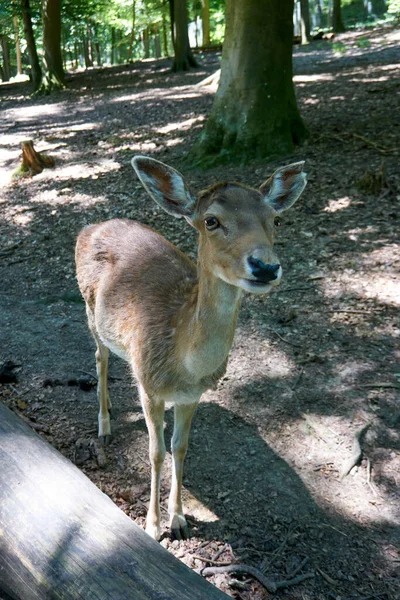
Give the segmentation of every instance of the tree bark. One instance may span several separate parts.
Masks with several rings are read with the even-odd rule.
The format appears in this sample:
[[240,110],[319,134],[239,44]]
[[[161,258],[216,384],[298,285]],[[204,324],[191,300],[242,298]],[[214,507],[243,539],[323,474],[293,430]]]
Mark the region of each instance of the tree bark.
[[61,89],[65,87],[65,81],[61,50],[61,0],[42,0],[43,41],[44,57],[44,71],[41,85],[39,89],[39,93],[50,93],[51,91]]
[[135,0],[133,0],[132,5],[132,27],[131,31],[130,40],[127,58],[127,62],[131,61],[135,32],[136,11],[136,4]]
[[203,38],[202,43],[203,46],[210,46],[210,23],[209,4],[209,0],[201,0],[202,9],[201,13],[202,19],[202,34]]
[[310,26],[310,19],[309,0],[300,0],[301,12],[301,43],[306,44],[311,41]]
[[10,81],[9,80],[11,75],[10,70],[10,60],[9,53],[8,40],[6,36],[1,36],[1,45],[2,49],[3,61],[2,78],[4,82]]
[[27,44],[27,47],[31,69],[31,77],[34,91],[39,89],[42,78],[42,74],[35,41],[31,17],[31,13],[30,0],[21,0],[21,8],[25,39]]
[[228,162],[234,159],[245,161],[293,152],[294,144],[300,144],[308,135],[298,110],[293,85],[292,60],[293,25],[293,0],[248,0],[241,2],[226,0],[226,33],[223,51],[220,83],[208,121],[198,143],[193,149],[190,156],[192,162],[206,165],[215,162]]
[[336,33],[343,33],[345,30],[344,24],[342,19],[341,6],[341,0],[333,0],[332,24],[333,31]]
[[18,18],[15,14],[13,18],[13,19],[15,35],[16,55],[17,65],[17,74],[22,76],[21,47],[20,49],[19,27]]
[[34,148],[32,140],[27,140],[22,142],[22,159],[21,164],[14,172],[13,177],[17,177],[27,175],[33,176],[42,172],[44,168],[50,168],[54,167],[55,162],[53,158],[43,153],[38,153]]
[[226,595],[195,573],[156,542],[134,523],[73,464],[47,443],[26,424],[0,402],[0,520],[1,526],[0,549],[0,595],[15,600],[86,600],[91,599],[114,600],[118,599],[131,600],[229,600]]
[[174,47],[175,55],[172,70],[175,72],[186,71],[199,66],[192,52],[189,44],[188,27],[188,19],[187,0],[174,0],[174,22],[175,26]]

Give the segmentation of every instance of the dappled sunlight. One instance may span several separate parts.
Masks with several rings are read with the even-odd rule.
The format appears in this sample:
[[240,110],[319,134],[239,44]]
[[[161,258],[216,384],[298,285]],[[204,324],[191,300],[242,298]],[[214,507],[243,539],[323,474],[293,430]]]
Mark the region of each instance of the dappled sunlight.
[[[332,478],[332,471],[339,473],[351,454],[352,441],[354,434],[354,426],[350,429],[348,419],[337,415],[321,415],[310,412],[302,415],[300,419],[287,426],[286,434],[290,436],[290,444],[279,444],[274,450],[280,452],[281,457],[294,467],[314,501],[320,506],[329,506],[345,518],[367,525],[376,525],[381,522],[397,522],[397,509],[395,505],[389,507],[385,495],[380,489],[379,493],[374,485],[368,482],[367,469],[355,468],[342,482],[338,476]],[[348,441],[343,445],[343,430],[348,430]],[[357,430],[365,425],[366,421],[359,417]],[[379,507],[384,505],[387,510],[383,516],[380,512]],[[358,500],[349,503],[349,496]],[[285,432],[280,432],[284,442]]]
[[321,285],[325,295],[328,298],[340,297],[344,294],[351,294],[359,296],[360,298],[373,299],[389,306],[400,306],[400,279],[394,274],[376,274],[371,278],[364,274],[354,273],[350,274],[342,272],[333,286],[328,281],[322,281]]
[[318,74],[306,74],[296,75],[292,78],[295,84],[303,83],[320,82],[325,82],[332,81],[336,78],[332,75],[327,73],[322,73]]
[[351,198],[347,196],[344,197],[336,200],[329,200],[328,206],[327,206],[323,209],[325,212],[332,213],[342,210],[349,207],[351,203]]
[[184,121],[178,122],[174,122],[170,123],[165,126],[160,128],[156,128],[155,131],[162,134],[167,134],[173,131],[178,130],[186,131],[190,129],[195,123],[203,122],[206,118],[202,115],[196,117],[188,119]]
[[98,159],[92,162],[85,161],[74,163],[69,163],[64,166],[58,164],[54,170],[45,170],[40,174],[36,176],[36,180],[53,180],[88,179],[120,170],[121,164],[115,160],[109,159]]

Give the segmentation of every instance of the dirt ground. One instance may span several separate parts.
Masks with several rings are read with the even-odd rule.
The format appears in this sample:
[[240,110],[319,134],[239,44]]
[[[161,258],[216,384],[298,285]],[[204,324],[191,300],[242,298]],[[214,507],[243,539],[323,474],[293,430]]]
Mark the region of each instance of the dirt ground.
[[[196,139],[212,103],[214,90],[195,85],[218,68],[219,54],[203,56],[201,69],[183,75],[171,74],[169,60],[151,61],[69,75],[67,91],[49,97],[30,99],[26,84],[0,85],[2,187],[0,191],[0,361],[13,360],[17,382],[0,385],[0,399],[30,421],[47,440],[73,461],[140,526],[144,525],[149,488],[148,438],[136,390],[127,366],[115,356],[110,359],[110,393],[114,407],[113,440],[105,450],[107,464],[100,468],[102,456],[89,441],[96,439],[97,413],[94,349],[74,274],[74,242],[82,226],[118,216],[130,217],[154,227],[194,258],[197,238],[186,224],[158,211],[136,178],[129,161],[135,153],[149,154],[181,170],[194,191],[221,180],[234,180],[258,187],[278,165],[304,159],[309,183],[301,199],[284,219],[277,246],[284,273],[282,286],[268,297],[245,295],[226,377],[202,399],[195,418],[185,467],[184,494],[192,538],[185,542],[170,541],[165,514],[162,544],[192,568],[201,568],[221,549],[216,562],[245,564],[255,567],[271,579],[288,579],[301,566],[299,574],[310,573],[313,577],[273,595],[248,575],[216,574],[209,580],[233,597],[245,600],[278,597],[308,600],[366,598],[394,600],[400,596],[399,517],[400,442],[399,369],[399,209],[400,71],[399,30],[387,29],[343,34],[332,43],[321,41],[294,50],[295,80],[299,106],[311,134],[309,142],[292,155],[247,166],[219,167],[204,173],[186,168],[184,157]],[[19,162],[21,140],[33,139],[36,149],[54,156],[57,166],[34,177],[10,182],[10,174]],[[344,479],[340,478],[359,438],[362,458]],[[168,498],[170,457],[168,453],[162,488],[163,507]],[[169,447],[172,413],[166,412],[166,440]]]

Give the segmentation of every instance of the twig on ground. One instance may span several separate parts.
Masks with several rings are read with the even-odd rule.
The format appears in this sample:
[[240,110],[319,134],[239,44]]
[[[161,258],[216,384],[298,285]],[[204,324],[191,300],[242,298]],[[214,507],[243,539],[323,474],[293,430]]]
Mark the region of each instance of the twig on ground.
[[393,383],[389,382],[376,382],[374,383],[364,384],[360,384],[356,387],[363,388],[374,388],[372,389],[379,388],[389,388],[400,389],[400,385],[394,382]]
[[284,342],[293,346],[300,347],[302,347],[302,344],[297,343],[290,341],[286,339],[273,329],[268,327],[266,327],[267,330],[272,332],[273,333],[280,339]]
[[301,366],[300,372],[294,383],[292,387],[292,390],[293,392],[299,383],[301,379],[304,372],[304,368],[305,367]]
[[323,577],[326,582],[333,586],[336,586],[337,584],[338,583],[320,569],[321,568],[317,567],[317,572]]
[[14,252],[14,250],[21,246],[23,242],[24,241],[20,240],[19,241],[5,248],[1,251],[0,252],[0,256],[6,256],[6,257],[13,252]]
[[378,494],[371,481],[371,462],[369,458],[367,458],[367,478],[366,478],[368,486],[369,486],[373,494],[374,494],[377,498]]
[[191,558],[202,561],[202,562],[217,566],[226,566],[231,565],[231,561],[223,561],[219,562],[210,558],[204,557],[206,556],[202,556],[195,554],[191,554]]
[[284,580],[276,582],[270,580],[266,577],[257,569],[251,566],[236,564],[231,564],[231,565],[219,567],[206,567],[202,569],[197,569],[196,572],[206,577],[217,574],[226,573],[246,574],[250,575],[259,581],[270,593],[274,593],[279,589],[296,585],[307,579],[315,577],[315,573],[307,573],[288,580]]
[[225,544],[211,557],[212,561],[217,561],[220,556],[227,550],[229,546],[228,544]]
[[348,475],[352,468],[358,464],[362,456],[361,442],[364,435],[368,429],[371,425],[371,423],[366,423],[360,430],[356,432],[354,436],[351,455],[347,461],[344,464],[340,472],[339,478],[342,480]]
[[307,563],[309,561],[309,557],[305,557],[302,562],[298,565],[298,567],[291,572],[289,576],[289,580],[293,579],[303,568]]
[[47,433],[50,431],[48,426],[31,421],[30,419],[21,413],[18,409],[11,407],[11,410],[16,414],[28,425],[33,429],[36,431],[40,432]]

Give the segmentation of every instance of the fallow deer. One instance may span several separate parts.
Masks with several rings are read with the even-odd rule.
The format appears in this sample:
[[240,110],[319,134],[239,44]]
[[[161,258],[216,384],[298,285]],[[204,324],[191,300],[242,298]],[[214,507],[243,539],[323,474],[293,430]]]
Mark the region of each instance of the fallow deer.
[[137,385],[148,431],[151,468],[151,493],[145,531],[158,540],[160,535],[160,479],[165,450],[163,426],[165,405],[174,404],[174,428],[172,440],[172,482],[168,505],[172,535],[178,539],[187,537],[188,529],[181,501],[182,474],[192,418],[202,394],[217,383],[225,371],[236,325],[242,291],[266,294],[281,281],[282,269],[273,247],[281,213],[293,205],[307,184],[302,161],[280,168],[257,190],[238,183],[218,183],[203,191],[196,198],[189,190],[181,174],[174,169],[152,158],[137,156],[132,159],[132,165],[144,187],[155,202],[172,216],[185,219],[199,234],[197,266],[184,254],[157,232],[142,224],[126,219],[115,219],[84,228],[78,236],[76,251],[77,277],[86,305],[89,326],[97,345],[96,359],[98,376],[99,436],[105,440],[111,435],[109,410],[111,406],[107,385],[108,356],[110,350],[130,363]]

